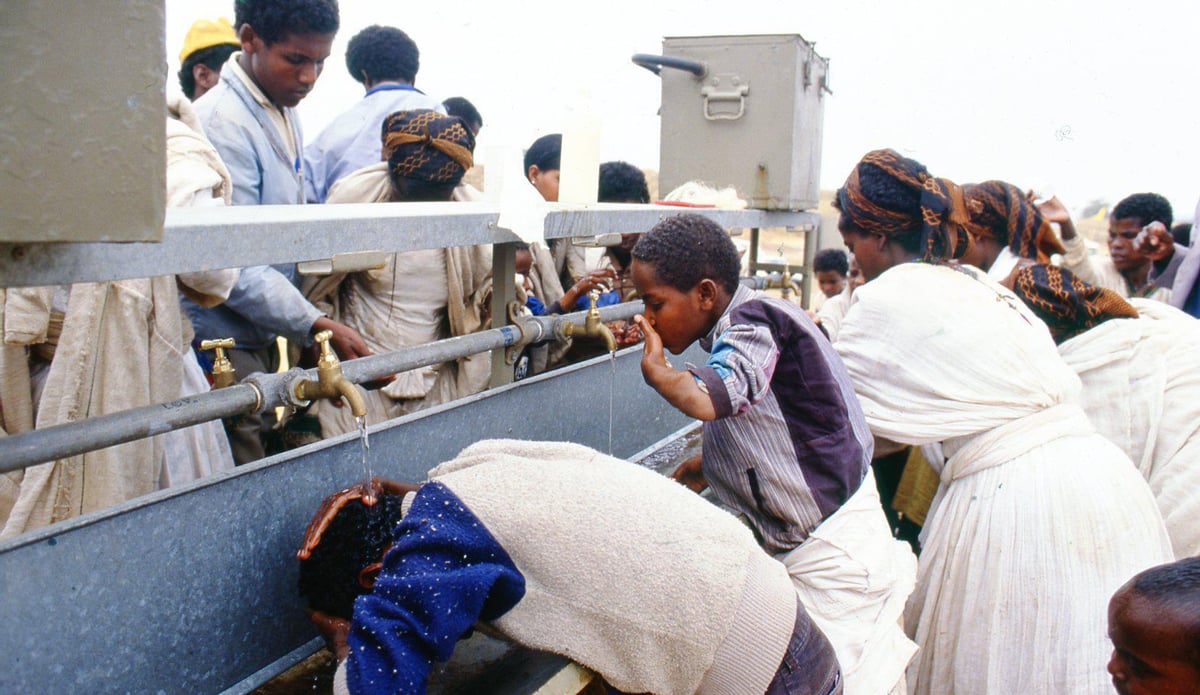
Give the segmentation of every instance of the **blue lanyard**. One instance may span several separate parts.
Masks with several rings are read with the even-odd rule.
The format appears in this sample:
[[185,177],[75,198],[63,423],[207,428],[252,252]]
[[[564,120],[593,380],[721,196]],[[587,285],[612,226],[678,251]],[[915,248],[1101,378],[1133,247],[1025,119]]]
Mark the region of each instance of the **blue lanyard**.
[[397,90],[412,91],[422,94],[425,93],[413,86],[414,85],[391,83],[382,83],[371,88],[367,91],[365,96],[369,96],[377,92],[386,91],[393,91]]

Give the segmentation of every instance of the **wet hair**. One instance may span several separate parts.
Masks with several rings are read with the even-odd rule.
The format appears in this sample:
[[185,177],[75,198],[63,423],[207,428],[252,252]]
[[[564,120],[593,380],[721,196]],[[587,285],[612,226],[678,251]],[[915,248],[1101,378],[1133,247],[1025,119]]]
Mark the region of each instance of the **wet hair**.
[[419,50],[414,41],[403,31],[393,27],[374,25],[364,29],[351,38],[346,49],[346,66],[353,79],[364,84],[367,79],[375,81],[400,81],[413,84],[419,69]]
[[562,146],[562,134],[549,134],[536,139],[525,153],[523,174],[527,176],[530,167],[536,165],[540,171],[550,171],[560,169],[560,161]]
[[461,118],[470,126],[481,129],[483,125],[483,120],[481,115],[475,106],[465,98],[456,96],[448,98],[443,101],[443,106],[449,115],[457,116]]
[[849,260],[846,252],[841,249],[830,248],[819,251],[814,258],[813,267],[814,272],[818,272],[833,271],[843,276],[847,276],[849,271]]
[[235,28],[239,29],[245,24],[249,24],[257,35],[268,45],[283,41],[290,35],[319,34],[335,34],[339,27],[339,9],[337,0],[235,0]]
[[1126,585],[1126,589],[1173,612],[1187,622],[1188,638],[1193,666],[1200,668],[1200,555],[1153,567],[1138,574]]
[[1192,228],[1192,223],[1179,223],[1169,229],[1176,243],[1187,248],[1190,244]]
[[615,202],[650,203],[650,197],[647,182],[644,174],[638,167],[623,161],[611,161],[602,163],[599,170],[599,179],[598,202]]
[[[889,239],[901,245],[904,250],[911,253],[920,253],[922,249],[922,228],[921,191],[906,184],[890,174],[881,167],[871,162],[864,162],[859,165],[858,172],[860,185],[863,195],[877,206],[905,215],[912,220],[912,226],[888,235]],[[837,208],[841,210],[838,227],[840,231],[856,231],[851,218],[840,204]],[[919,163],[911,161],[917,171],[927,173],[927,169]]]
[[1171,205],[1165,197],[1155,193],[1137,193],[1124,198],[1114,207],[1110,216],[1112,220],[1133,219],[1137,220],[1140,225],[1144,226],[1156,221],[1160,222],[1169,229],[1172,225],[1173,215]]
[[708,218],[689,213],[666,218],[640,237],[632,252],[633,259],[652,267],[661,282],[682,292],[688,292],[705,279],[711,279],[731,294],[737,291],[740,261],[736,247],[724,229]]
[[227,60],[240,47],[230,44],[220,44],[196,51],[189,55],[182,64],[178,75],[183,92],[190,101],[194,98],[196,86],[193,68],[199,64],[203,64],[211,70],[219,70]]
[[370,593],[358,583],[358,575],[363,568],[382,559],[385,550],[394,540],[394,530],[401,520],[402,495],[382,494],[373,506],[369,507],[358,501],[349,502],[337,515],[322,536],[321,541],[307,560],[301,561],[298,584],[299,592],[307,601],[311,609],[348,619],[352,616],[354,600],[360,595]]

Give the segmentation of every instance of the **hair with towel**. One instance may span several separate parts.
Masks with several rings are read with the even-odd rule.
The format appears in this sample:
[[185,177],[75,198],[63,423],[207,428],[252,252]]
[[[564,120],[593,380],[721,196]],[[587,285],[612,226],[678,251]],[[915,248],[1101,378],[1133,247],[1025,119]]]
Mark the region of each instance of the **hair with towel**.
[[425,109],[394,112],[384,122],[382,130],[382,154],[388,165],[391,180],[403,200],[445,200],[473,163],[474,138],[466,124],[460,118]]
[[1018,257],[1036,260],[1040,263],[1048,263],[1052,254],[1064,254],[1065,250],[1049,223],[1021,191],[1013,184],[997,180],[962,186],[969,217],[967,224],[968,231],[973,235],[995,239],[1002,246],[1006,246]]

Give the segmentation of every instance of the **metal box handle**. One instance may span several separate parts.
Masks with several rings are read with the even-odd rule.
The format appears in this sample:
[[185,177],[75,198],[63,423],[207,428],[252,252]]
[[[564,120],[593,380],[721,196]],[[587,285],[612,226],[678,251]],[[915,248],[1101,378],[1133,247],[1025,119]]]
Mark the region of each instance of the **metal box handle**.
[[[701,89],[701,94],[704,98],[704,118],[709,121],[724,120],[738,120],[745,114],[745,99],[750,88],[747,84],[733,85],[730,90],[722,90],[713,86],[706,86]],[[714,102],[731,102],[735,100],[738,104],[737,112],[733,114],[725,113],[714,113],[710,105]]]

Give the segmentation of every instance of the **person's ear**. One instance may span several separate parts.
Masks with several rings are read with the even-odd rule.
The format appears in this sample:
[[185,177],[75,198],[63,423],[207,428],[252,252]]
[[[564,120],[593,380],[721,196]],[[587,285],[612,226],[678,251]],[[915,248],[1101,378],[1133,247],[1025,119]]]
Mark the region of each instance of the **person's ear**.
[[707,311],[712,309],[716,304],[718,293],[718,287],[715,281],[710,278],[703,278],[697,286],[698,296],[698,301],[701,309]]
[[197,63],[193,68],[193,77],[196,85],[201,87],[206,90],[213,88],[219,81],[219,71],[215,71],[202,63]]
[[535,184],[535,181],[537,177],[541,172],[537,165],[535,164],[529,166],[527,173],[527,177],[531,184]]
[[372,590],[375,582],[382,567],[382,561],[378,561],[362,568],[359,573],[357,579],[359,586],[368,591]]
[[256,33],[248,23],[243,23],[238,32],[243,52],[251,54],[255,52],[256,48],[255,41],[258,37]]

